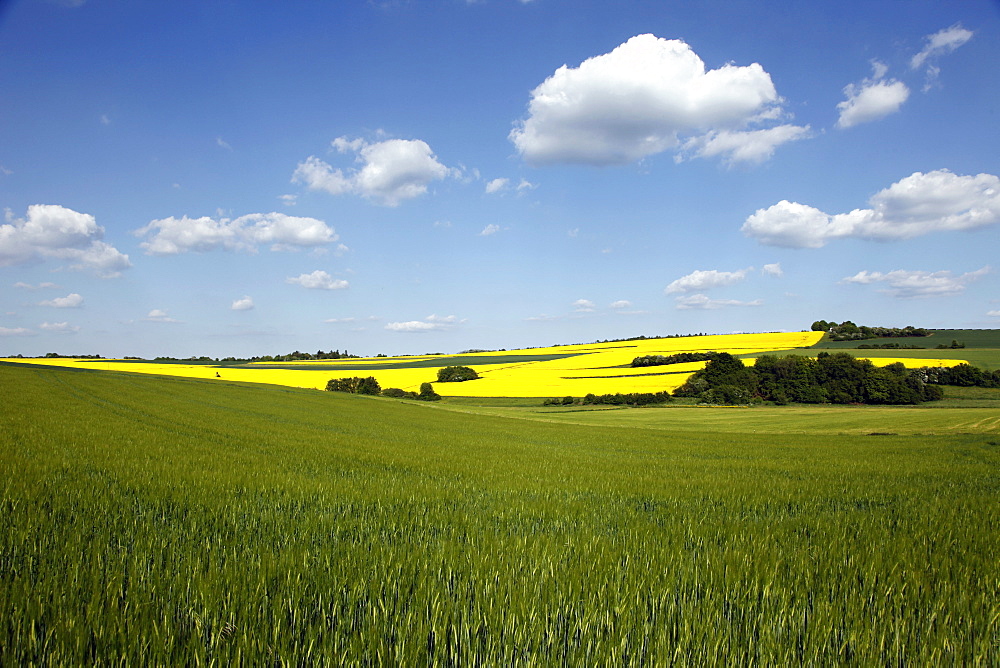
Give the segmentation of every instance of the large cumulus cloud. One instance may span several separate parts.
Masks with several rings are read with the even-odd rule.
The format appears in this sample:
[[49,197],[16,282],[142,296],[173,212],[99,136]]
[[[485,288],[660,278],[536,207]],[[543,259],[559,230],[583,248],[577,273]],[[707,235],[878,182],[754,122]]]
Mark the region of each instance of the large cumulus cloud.
[[592,57],[575,68],[563,65],[531,92],[528,117],[514,128],[509,137],[526,161],[533,164],[576,163],[599,165],[626,164],[666,150],[679,149],[678,158],[721,156],[729,162],[765,160],[779,144],[806,136],[808,128],[786,125],[746,131],[750,124],[771,123],[782,117],[781,100],[768,73],[757,62],[744,67],[730,64],[708,71],[702,59],[684,42],[646,34],[633,37],[607,54]]
[[97,224],[94,216],[57,205],[36,204],[28,207],[27,214],[24,218],[16,218],[8,211],[8,222],[0,226],[0,266],[8,266],[52,258],[69,261],[72,269],[91,271],[103,277],[116,277],[131,265],[128,257],[103,240],[105,229]]
[[970,230],[1000,223],[1000,178],[992,174],[959,175],[943,169],[926,173],[916,172],[872,196],[869,201],[870,207],[832,215],[808,205],[783,200],[765,209],[760,209],[746,219],[741,231],[763,244],[793,248],[819,248],[836,239],[849,237],[883,241],[901,240],[941,231]]

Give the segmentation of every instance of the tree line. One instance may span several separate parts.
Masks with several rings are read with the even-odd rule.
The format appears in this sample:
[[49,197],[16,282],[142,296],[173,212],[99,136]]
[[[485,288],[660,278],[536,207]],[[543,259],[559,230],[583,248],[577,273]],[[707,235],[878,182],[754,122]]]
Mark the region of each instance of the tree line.
[[636,368],[643,367],[667,365],[672,364],[708,361],[714,358],[717,353],[713,352],[682,352],[669,355],[647,355],[634,358],[631,363],[631,366]]
[[880,404],[885,405],[912,404],[941,399],[944,393],[938,384],[924,380],[927,369],[909,370],[900,362],[877,368],[870,360],[857,359],[849,354],[822,352],[815,358],[792,355],[781,357],[770,355],[761,356],[751,368],[729,353],[720,353],[701,370],[692,375],[684,385],[674,391],[674,396],[699,398],[703,403],[731,405],[770,401],[780,405],[790,403]]
[[582,399],[578,400],[571,395],[561,398],[544,399],[542,406],[597,405],[605,405],[628,406],[636,407],[654,404],[660,404],[673,401],[673,397],[666,391],[651,393],[620,393],[596,395],[592,393],[585,395]]
[[859,326],[848,320],[838,324],[831,321],[819,320],[812,323],[811,330],[826,332],[831,341],[847,341],[877,338],[923,337],[930,336],[931,332],[925,329],[908,326],[901,328],[889,328],[883,327]]
[[427,401],[435,401],[443,398],[434,391],[431,383],[427,382],[421,384],[419,392],[407,391],[400,388],[390,388],[382,389],[376,377],[349,377],[330,379],[327,384],[325,390],[331,391],[374,396],[385,396],[395,398],[413,399]]
[[965,363],[950,367],[938,367],[918,369],[917,371],[924,382],[930,384],[959,386],[964,387],[973,387],[1000,388],[1000,369],[991,371],[981,369]]

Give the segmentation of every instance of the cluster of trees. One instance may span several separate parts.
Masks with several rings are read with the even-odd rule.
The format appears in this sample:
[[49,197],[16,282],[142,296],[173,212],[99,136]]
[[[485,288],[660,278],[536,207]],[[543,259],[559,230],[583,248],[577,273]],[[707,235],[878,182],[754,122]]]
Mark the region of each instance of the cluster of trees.
[[849,320],[841,323],[818,320],[811,325],[812,331],[820,331],[827,332],[831,341],[844,341],[861,340],[875,338],[920,337],[930,336],[931,332],[925,329],[908,326],[901,328],[894,328],[859,326]]
[[373,377],[369,376],[364,378],[358,377],[350,377],[330,379],[327,384],[326,390],[356,394],[375,395],[381,394],[381,387],[377,380]]
[[857,349],[923,349],[926,347],[906,344],[892,343],[887,343],[883,344],[861,344],[857,346]]
[[[65,355],[53,352],[45,354],[42,358],[48,358],[52,359],[57,358],[95,359],[105,359],[100,355]],[[26,359],[24,354],[16,354],[14,355],[5,355],[4,357],[15,359]],[[28,359],[33,359],[29,355]]]
[[479,375],[474,369],[464,366],[449,366],[438,369],[437,382],[460,382],[478,379]]
[[396,398],[403,398],[430,401],[440,400],[441,396],[434,391],[431,383],[426,382],[421,384],[419,393],[395,388],[382,389],[376,378],[372,377],[346,377],[332,379],[327,382],[326,390],[356,394],[361,394],[375,396],[379,395]]
[[426,401],[437,401],[443,397],[434,391],[431,383],[426,382],[421,384],[419,393],[416,392],[403,390],[399,388],[388,388],[382,391],[382,395],[388,397],[419,400]]
[[934,348],[939,349],[961,349],[966,347],[964,342],[960,342],[953,339],[950,344],[939,344]]
[[663,391],[654,393],[621,393],[597,395],[592,393],[588,394],[579,401],[571,396],[561,398],[546,399],[542,402],[544,406],[557,405],[565,406],[578,404],[583,405],[610,405],[631,406],[635,407],[653,404],[661,404],[674,400],[669,392]]
[[924,381],[923,370],[909,371],[901,362],[878,368],[868,360],[857,359],[846,353],[822,353],[815,359],[792,355],[781,357],[768,354],[757,359],[755,366],[747,367],[742,361],[727,353],[718,353],[716,358],[707,363],[705,369],[692,375],[686,383],[674,392],[674,396],[699,398],[703,403],[720,404],[748,404],[761,401],[772,401],[777,404],[806,403],[914,404],[943,398],[942,388]]
[[630,365],[633,367],[644,367],[665,365],[681,363],[709,361],[717,354],[713,352],[682,352],[666,356],[662,355],[647,355],[634,358]]
[[236,360],[232,357],[222,361],[275,362],[303,361],[314,360],[324,360],[354,358],[359,358],[360,356],[354,355],[350,355],[346,349],[342,353],[338,350],[333,350],[326,352],[319,350],[315,353],[311,353],[301,352],[297,350],[289,354],[272,356],[268,355],[257,357],[252,357],[246,360]]
[[917,370],[921,378],[925,383],[937,385],[948,385],[970,387],[1000,388],[1000,370],[982,370],[968,364],[964,363],[951,367],[941,367],[925,368]]
[[621,393],[597,395],[593,394],[588,394],[582,399],[582,404],[587,405],[618,405],[639,406],[666,403],[674,399],[669,392],[665,391],[653,393]]

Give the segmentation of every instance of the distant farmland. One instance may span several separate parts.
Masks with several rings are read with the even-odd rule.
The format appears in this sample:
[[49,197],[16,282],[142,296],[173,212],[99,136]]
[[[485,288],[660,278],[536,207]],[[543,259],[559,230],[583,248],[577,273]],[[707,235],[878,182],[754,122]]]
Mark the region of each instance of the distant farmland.
[[[57,358],[8,360],[13,362],[67,366],[72,368],[122,371],[230,381],[258,382],[295,387],[323,389],[330,378],[350,376],[374,376],[382,386],[417,391],[422,383],[435,381],[437,369],[454,365],[469,365],[481,375],[478,380],[459,383],[435,383],[435,390],[444,396],[495,397],[554,397],[612,393],[671,391],[683,384],[690,374],[704,366],[704,362],[633,368],[630,363],[637,357],[692,352],[723,351],[748,358],[767,353],[815,355],[817,351],[809,347],[818,344],[823,335],[819,331],[679,337],[584,344],[496,352],[291,362],[265,362],[249,364],[159,363],[136,360],[116,360]],[[966,350],[933,350],[853,351],[883,365],[899,360],[910,367],[952,365],[987,355],[992,359],[993,352]]]

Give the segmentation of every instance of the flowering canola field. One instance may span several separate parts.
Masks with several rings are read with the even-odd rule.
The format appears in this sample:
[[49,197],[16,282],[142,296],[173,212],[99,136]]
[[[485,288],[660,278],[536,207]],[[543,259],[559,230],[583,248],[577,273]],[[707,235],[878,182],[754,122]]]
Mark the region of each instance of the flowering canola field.
[[[70,358],[10,359],[5,361],[73,367],[80,369],[103,370],[282,385],[294,387],[323,389],[331,378],[374,375],[383,389],[392,387],[416,391],[423,382],[433,382],[435,391],[444,396],[499,397],[549,397],[617,393],[671,391],[683,384],[690,374],[704,366],[703,362],[634,368],[629,365],[635,357],[647,355],[669,355],[681,352],[725,351],[738,356],[771,351],[778,352],[815,345],[822,333],[804,332],[697,336],[558,346],[497,352],[311,361],[232,364],[159,363],[136,360],[80,359]],[[481,379],[459,383],[435,383],[438,369],[455,365],[470,366],[479,373]],[[871,358],[879,366],[901,361],[909,368],[960,364],[962,360],[899,358]]]

